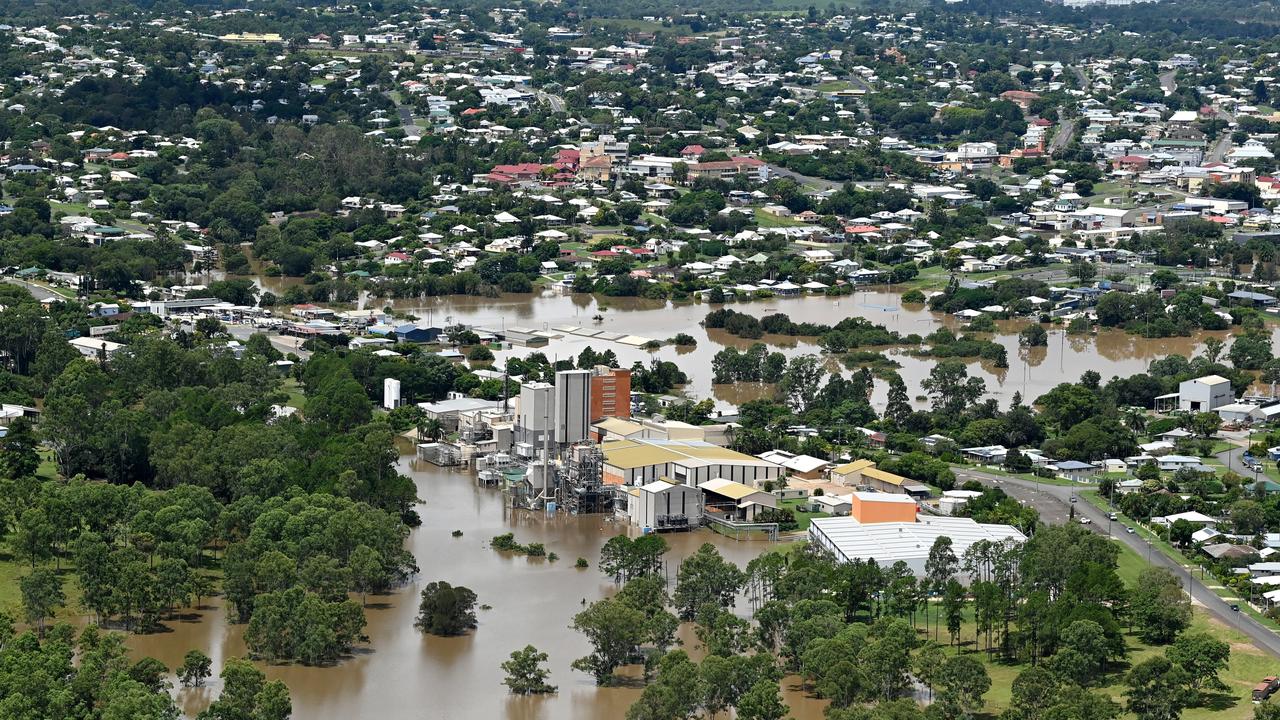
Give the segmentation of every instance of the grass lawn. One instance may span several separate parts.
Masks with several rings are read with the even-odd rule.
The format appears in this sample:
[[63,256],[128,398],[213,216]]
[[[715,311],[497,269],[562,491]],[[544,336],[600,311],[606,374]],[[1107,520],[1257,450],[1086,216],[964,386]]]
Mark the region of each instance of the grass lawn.
[[[1231,659],[1221,678],[1229,688],[1228,692],[1212,697],[1205,707],[1188,708],[1183,714],[1184,720],[1206,720],[1210,718],[1232,720],[1246,720],[1252,717],[1253,707],[1250,697],[1251,688],[1262,678],[1280,671],[1280,663],[1254,646],[1245,635],[1213,619],[1203,610],[1196,607],[1189,632],[1206,632],[1231,645]],[[1029,666],[1025,663],[1007,662],[997,657],[989,657],[974,644],[975,630],[971,606],[966,609],[966,619],[960,632],[961,648],[947,648],[951,652],[970,653],[985,664],[992,681],[992,688],[984,697],[986,704],[984,711],[985,717],[995,717],[1010,707],[1012,681]],[[1130,653],[1127,664],[1113,668],[1093,689],[1108,693],[1117,703],[1124,704],[1124,674],[1131,665],[1165,652],[1165,648],[1147,645],[1131,633],[1125,637]],[[1119,546],[1118,573],[1126,584],[1132,586],[1141,570],[1147,566],[1146,560],[1120,542]],[[945,628],[939,640],[946,647],[947,640]]]
[[849,89],[853,86],[848,81],[838,80],[826,82],[813,86],[813,89],[819,92],[835,92]]
[[756,208],[754,212],[759,227],[793,227],[805,225],[803,222],[786,217],[780,217],[766,212],[761,208]]
[[305,405],[305,396],[303,390],[297,380],[293,378],[286,378],[282,386],[288,395],[287,405],[302,410]]
[[[1212,619],[1204,611],[1196,610],[1189,632],[1207,632],[1231,645],[1231,656],[1227,669],[1220,674],[1229,691],[1211,698],[1206,706],[1185,709],[1183,720],[1206,720],[1210,718],[1229,720],[1246,720],[1252,717],[1253,705],[1250,699],[1250,690],[1261,678],[1276,672],[1280,664],[1252,645],[1244,635]],[[1010,707],[1012,681],[1029,665],[1006,662],[998,658],[989,659],[986,653],[976,650],[972,641],[974,630],[967,622],[961,631],[961,641],[967,643],[960,652],[966,652],[983,661],[992,680],[991,690],[984,696],[986,703],[984,714],[994,718]],[[1164,653],[1166,648],[1147,645],[1131,634],[1126,639],[1130,652],[1128,662],[1112,669],[1093,689],[1104,692],[1120,705],[1125,704],[1123,675],[1131,665]]]
[[43,447],[38,449],[38,454],[40,457],[40,463],[37,468],[36,475],[41,478],[50,480],[57,479],[58,475],[56,463],[53,450]]
[[1215,440],[1212,445],[1210,454],[1213,455],[1240,447],[1234,443],[1233,443],[1222,440]]
[[817,513],[801,511],[800,507],[807,504],[806,500],[797,499],[792,500],[784,500],[781,504],[784,509],[791,510],[798,523],[798,531],[807,531],[812,519],[816,518],[831,517],[828,513],[817,512]]
[[[1195,564],[1174,547],[1151,532],[1145,527],[1123,514],[1118,514],[1119,525],[1133,527],[1138,535],[1148,542],[1152,547],[1191,572],[1196,568]],[[1280,624],[1260,613],[1247,603],[1240,600],[1239,594],[1234,589],[1223,586],[1219,580],[1208,575],[1206,571],[1202,571],[1205,586],[1219,596],[1231,602],[1239,601],[1240,612],[1247,614],[1264,626],[1276,632],[1280,632]],[[1095,491],[1080,493],[1086,501],[1105,511],[1111,511],[1105,500]]]
[[[7,612],[17,621],[25,624],[25,616],[22,609],[21,593],[19,583],[22,578],[30,573],[30,565],[6,553],[0,554],[0,611]],[[65,605],[56,612],[56,619],[70,619],[82,614],[80,604],[82,594],[69,563],[64,558],[60,575],[63,581],[63,588],[67,601]]]

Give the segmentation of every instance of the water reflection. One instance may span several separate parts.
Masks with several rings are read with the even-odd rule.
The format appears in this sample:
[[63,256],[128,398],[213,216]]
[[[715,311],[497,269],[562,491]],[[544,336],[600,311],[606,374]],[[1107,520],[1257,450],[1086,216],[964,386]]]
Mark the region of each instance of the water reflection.
[[[619,718],[639,695],[640,686],[597,688],[587,675],[569,669],[570,662],[590,650],[583,637],[567,626],[583,604],[609,595],[617,588],[595,568],[602,543],[627,527],[604,516],[553,516],[505,509],[500,492],[476,487],[468,474],[416,463],[405,457],[400,467],[416,481],[424,523],[408,539],[422,571],[408,586],[386,596],[370,597],[367,632],[371,645],[332,668],[270,666],[265,669],[269,678],[284,680],[292,690],[295,717],[317,720],[374,717],[392,720],[430,718]],[[190,648],[200,648],[213,659],[215,678],[206,688],[177,691],[181,708],[192,716],[218,694],[216,675],[227,658],[244,655],[243,626],[226,624],[224,601],[215,597],[200,614],[201,622],[170,623],[173,632],[129,637],[135,656],[152,655],[174,668]],[[421,588],[435,579],[468,586],[492,609],[477,611],[479,627],[472,635],[455,638],[426,637],[412,627]],[[514,699],[507,694],[499,667],[512,651],[531,643],[549,655],[550,681],[561,689],[555,697]],[[736,542],[707,531],[665,536],[672,547],[666,571],[672,582],[679,562],[704,542],[716,543],[726,557],[743,566],[769,545],[763,542]],[[542,542],[562,558],[557,562],[500,554],[488,548],[490,537],[512,531],[520,542]],[[810,700],[815,712],[793,714],[801,720],[821,718],[821,702]],[[577,557],[586,557],[592,567],[584,570],[573,567]],[[805,706],[805,699],[789,692],[789,701]],[[693,643],[692,630],[681,628],[681,637]]]
[[[702,303],[674,303],[636,298],[599,298],[548,291],[536,296],[506,295],[496,298],[454,296],[392,302],[397,309],[437,322],[462,322],[490,328],[579,326],[664,340],[682,331],[698,340],[695,348],[666,346],[656,351],[567,335],[540,350],[553,358],[574,357],[589,345],[599,351],[612,349],[624,365],[656,358],[675,362],[692,378],[687,393],[694,398],[712,397],[720,411],[728,411],[741,402],[768,395],[767,388],[711,385],[711,359],[723,347],[748,348],[753,342],[764,342],[788,356],[821,351],[812,339],[770,335],[758,340],[740,339],[717,329],[708,331],[699,324],[712,307]],[[1062,329],[1050,329],[1048,348],[1020,348],[1017,333],[1030,322],[1024,318],[999,321],[993,339],[1006,347],[1011,367],[1002,370],[976,358],[966,359],[970,373],[985,379],[990,394],[1005,405],[1016,391],[1032,400],[1061,382],[1076,381],[1085,370],[1094,369],[1106,378],[1144,372],[1151,361],[1172,353],[1193,356],[1209,336],[1226,337],[1227,332],[1203,333],[1187,338],[1145,339],[1116,330],[1105,330],[1092,335],[1067,336]],[[819,296],[741,303],[730,306],[758,317],[782,311],[796,321],[833,324],[846,317],[861,316],[904,334],[925,335],[942,326],[961,332],[963,325],[954,317],[915,306],[902,306],[897,293],[875,289],[836,299]],[[903,366],[900,370],[912,398],[920,394],[920,384],[935,362],[928,358],[916,358],[891,350],[884,350]],[[531,350],[519,347],[497,353],[501,357],[528,355]],[[882,382],[877,384],[873,401],[883,404],[887,390]],[[598,313],[604,317],[597,323],[591,318]]]

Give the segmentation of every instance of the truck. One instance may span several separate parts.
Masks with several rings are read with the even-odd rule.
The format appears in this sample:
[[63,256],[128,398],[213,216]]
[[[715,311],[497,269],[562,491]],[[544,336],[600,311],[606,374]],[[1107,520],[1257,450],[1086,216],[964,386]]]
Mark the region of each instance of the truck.
[[1278,689],[1280,689],[1280,678],[1273,676],[1266,677],[1253,688],[1252,695],[1253,702],[1264,702]]

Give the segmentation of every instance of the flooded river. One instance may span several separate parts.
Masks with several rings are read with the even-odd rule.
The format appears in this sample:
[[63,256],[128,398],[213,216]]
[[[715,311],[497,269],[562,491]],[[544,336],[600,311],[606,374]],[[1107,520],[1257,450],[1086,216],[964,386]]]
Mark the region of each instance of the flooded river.
[[[494,298],[451,296],[419,301],[396,301],[392,306],[438,325],[462,323],[494,329],[518,327],[548,330],[558,326],[578,326],[663,340],[683,331],[698,340],[697,348],[663,347],[654,351],[602,340],[567,335],[540,350],[553,359],[575,356],[589,346],[600,352],[612,348],[623,367],[655,357],[676,362],[692,379],[685,393],[695,399],[714,397],[720,410],[729,412],[739,403],[765,395],[768,390],[750,384],[712,385],[711,361],[715,354],[728,345],[744,348],[757,341],[739,339],[719,330],[707,330],[699,324],[713,307],[703,303],[673,303],[635,298],[613,298],[547,293],[540,296],[510,295]],[[1016,391],[1032,400],[1063,381],[1076,381],[1085,370],[1094,369],[1106,379],[1143,372],[1151,361],[1171,354],[1194,355],[1210,335],[1225,337],[1225,333],[1205,333],[1189,338],[1145,339],[1116,330],[1101,331],[1095,336],[1069,336],[1061,329],[1051,329],[1048,348],[1020,349],[1017,333],[1029,323],[1026,318],[1000,321],[994,339],[1006,347],[1010,368],[998,369],[975,358],[967,360],[971,374],[983,377],[991,395],[1005,405]],[[786,313],[793,321],[834,324],[847,317],[860,316],[904,334],[926,335],[942,325],[961,332],[962,324],[954,317],[915,306],[902,306],[899,293],[880,290],[836,298],[813,296],[733,304],[728,307],[760,317],[775,312]],[[913,398],[921,393],[920,382],[927,376],[935,361],[890,350]],[[767,335],[760,340],[790,356],[821,351],[813,339]],[[887,384],[878,381],[872,402],[882,411],[887,397]],[[531,349],[518,347],[495,354],[500,358],[528,355]]]
[[[567,335],[538,350],[553,359],[575,357],[585,348],[614,351],[623,367],[655,357],[676,362],[691,379],[684,392],[693,399],[712,398],[720,412],[732,412],[739,403],[771,395],[772,389],[751,384],[713,385],[710,361],[719,350],[731,345],[744,349],[754,342],[764,342],[790,356],[821,351],[813,339],[768,335],[758,340],[739,339],[719,330],[705,330],[700,324],[708,312],[718,307],[703,303],[592,296],[547,290],[536,294],[504,294],[499,297],[447,296],[419,299],[361,298],[360,307],[379,308],[388,306],[439,326],[459,323],[497,330],[520,327],[547,331],[559,326],[575,326],[663,340],[683,331],[698,340],[697,348],[663,347],[655,351],[608,341]],[[1009,367],[1002,370],[976,358],[966,359],[970,374],[984,378],[990,395],[1006,405],[1016,391],[1031,401],[1062,382],[1076,381],[1085,370],[1095,370],[1105,379],[1144,372],[1151,361],[1173,354],[1194,356],[1211,335],[1226,339],[1230,332],[1202,332],[1192,337],[1147,339],[1116,330],[1102,330],[1094,335],[1068,336],[1063,329],[1050,329],[1048,348],[1020,349],[1017,333],[1031,321],[1025,318],[1000,321],[993,339],[1006,347]],[[903,306],[900,291],[886,286],[874,286],[843,297],[807,296],[734,303],[726,306],[759,317],[780,311],[795,321],[832,324],[856,315],[901,333],[925,335],[944,325],[960,333],[964,324],[951,315],[929,311],[921,305]],[[917,358],[889,349],[916,405],[921,383],[935,363],[932,358]],[[261,289],[280,294],[301,279],[257,276],[253,279]],[[872,402],[882,412],[887,399],[887,384],[877,381]],[[525,356],[535,350],[518,347],[494,353],[500,359]],[[191,282],[207,282],[224,277],[217,272],[191,277]],[[1280,348],[1280,328],[1273,330],[1273,344]]]
[[[641,687],[597,688],[589,675],[569,669],[571,661],[590,652],[588,643],[567,625],[583,604],[607,596],[617,588],[596,567],[600,548],[609,537],[626,530],[626,524],[600,515],[569,517],[505,509],[500,491],[476,487],[470,474],[411,461],[406,455],[400,468],[417,483],[423,523],[407,541],[422,571],[409,585],[387,596],[370,596],[367,611],[369,644],[336,667],[265,666],[269,678],[285,680],[292,694],[295,718],[302,720],[351,720],[358,717],[385,720],[467,720],[498,717],[513,720],[620,719],[640,693]],[[205,688],[179,690],[180,707],[193,717],[220,691],[216,676],[225,659],[244,655],[243,626],[226,624],[224,600],[214,597],[198,616],[166,623],[173,632],[130,636],[129,644],[137,656],[152,655],[172,668],[180,664],[185,651],[199,647],[213,659],[215,679]],[[468,586],[492,609],[477,611],[479,627],[468,636],[453,638],[424,636],[412,626],[421,587],[435,579]],[[550,681],[560,688],[557,695],[538,698],[512,698],[501,683],[500,662],[528,643],[549,654]],[[705,531],[664,535],[671,547],[666,561],[672,584],[679,561],[705,542],[716,543],[724,556],[742,567],[770,545],[766,542],[739,542]],[[541,542],[561,557],[557,562],[504,555],[488,548],[490,537],[512,531],[520,542]],[[793,688],[794,679],[783,683],[796,720],[819,720],[824,703]],[[680,633],[690,651],[696,640],[686,626]],[[573,567],[578,556],[590,561],[588,570]],[[453,530],[463,530],[463,537],[452,538]],[[741,602],[737,611],[749,612]]]
[[[293,695],[294,716],[304,720],[502,718],[515,720],[621,718],[640,692],[640,687],[597,688],[587,675],[569,669],[570,661],[589,652],[587,642],[567,625],[584,604],[608,595],[616,587],[595,568],[603,542],[626,527],[604,516],[554,517],[505,509],[500,492],[476,487],[469,474],[416,463],[406,456],[401,467],[417,484],[423,523],[408,540],[422,572],[406,587],[385,597],[371,597],[367,612],[369,644],[335,668],[267,667],[268,676],[286,681]],[[394,307],[439,325],[463,323],[490,328],[580,326],[664,340],[682,331],[697,338],[697,348],[664,347],[652,352],[618,343],[567,336],[540,350],[552,358],[575,356],[586,347],[614,350],[623,366],[655,357],[676,362],[692,379],[686,391],[692,398],[713,397],[722,411],[770,391],[753,385],[713,386],[710,360],[724,346],[746,347],[752,342],[702,328],[708,305],[546,293],[495,298],[451,297],[395,302]],[[1010,368],[999,370],[973,359],[968,367],[1004,405],[1016,391],[1031,399],[1091,368],[1106,378],[1144,371],[1151,361],[1172,353],[1194,355],[1206,337],[1147,340],[1115,331],[1073,338],[1053,329],[1048,348],[1020,350],[1016,335],[1026,320],[1001,321],[995,339],[1007,348]],[[736,304],[734,308],[757,316],[784,311],[794,320],[833,324],[846,316],[861,316],[903,333],[927,334],[941,325],[960,328],[953,318],[918,308],[903,308],[896,293],[872,291],[839,298],[811,297]],[[174,668],[188,649],[201,648],[213,659],[215,676],[226,658],[245,655],[241,626],[226,624],[223,600],[219,598],[185,620],[168,622],[171,632],[129,638],[136,655],[152,655]],[[463,638],[425,637],[412,627],[420,588],[435,579],[468,586],[492,609],[479,611],[479,629]],[[500,662],[528,643],[547,653],[557,696],[513,699],[501,684]],[[669,574],[703,542],[715,542],[726,557],[743,566],[768,546],[761,542],[739,542],[701,531],[670,536]],[[512,531],[520,542],[540,542],[562,558],[558,563],[499,554],[486,547],[490,537]],[[783,683],[787,700],[797,720],[821,719],[823,703],[796,689],[793,679]],[[913,398],[934,363],[893,352]],[[218,690],[216,679],[208,688],[179,691],[182,707],[191,716],[204,707]],[[819,351],[810,340],[768,336],[763,340],[789,355]],[[872,404],[882,411],[887,388],[878,382]],[[499,351],[499,358],[529,354],[528,348]],[[578,556],[589,560],[589,570],[574,568]],[[284,284],[264,277],[266,287]],[[687,627],[681,635],[694,645]]]

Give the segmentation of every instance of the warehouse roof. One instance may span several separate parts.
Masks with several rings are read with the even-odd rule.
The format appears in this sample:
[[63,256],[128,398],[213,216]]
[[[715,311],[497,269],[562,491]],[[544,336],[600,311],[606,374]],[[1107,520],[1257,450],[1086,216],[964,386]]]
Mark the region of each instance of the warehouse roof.
[[874,468],[876,464],[874,461],[867,459],[858,459],[835,467],[832,471],[833,474],[844,475],[870,468]]
[[698,488],[735,500],[741,500],[762,491],[743,484],[721,478],[717,478],[700,483]]
[[702,466],[720,463],[776,467],[776,464],[748,455],[702,441],[688,440],[620,439],[605,441],[601,447],[606,463],[617,468],[628,469],[668,463],[677,463],[694,466]]
[[907,478],[876,468],[867,468],[862,471],[862,477],[868,478],[894,485],[901,485],[907,481]]
[[875,559],[883,567],[901,560],[921,567],[935,540],[940,537],[949,537],[953,543],[953,550],[959,557],[972,545],[982,540],[999,541],[1010,539],[1021,542],[1027,538],[1013,526],[996,524],[981,524],[969,518],[949,517],[927,517],[914,522],[860,523],[852,517],[830,518],[816,518],[811,521],[809,532],[811,540],[835,553],[838,559],[844,561]]

